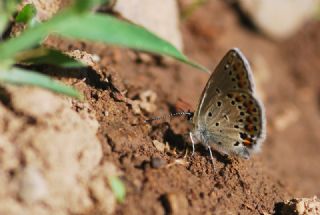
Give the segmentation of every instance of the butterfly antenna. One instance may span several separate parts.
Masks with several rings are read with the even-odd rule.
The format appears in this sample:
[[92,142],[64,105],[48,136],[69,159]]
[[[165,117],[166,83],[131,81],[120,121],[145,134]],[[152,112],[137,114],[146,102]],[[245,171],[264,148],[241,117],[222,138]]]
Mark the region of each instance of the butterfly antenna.
[[151,118],[144,121],[144,123],[149,123],[156,120],[162,120],[167,118],[171,119],[170,118],[182,116],[188,116],[188,119],[192,118],[193,114],[193,112],[175,112],[177,113],[172,113],[164,116]]

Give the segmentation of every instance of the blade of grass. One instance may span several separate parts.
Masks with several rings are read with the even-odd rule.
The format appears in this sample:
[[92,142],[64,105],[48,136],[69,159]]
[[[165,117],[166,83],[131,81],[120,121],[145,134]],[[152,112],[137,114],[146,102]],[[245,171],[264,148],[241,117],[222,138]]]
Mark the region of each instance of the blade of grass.
[[32,4],[26,4],[18,14],[15,19],[18,22],[24,23],[26,24],[32,21],[36,15],[37,13],[37,11],[34,5]]
[[16,10],[17,5],[20,3],[20,0],[1,0],[0,3],[0,38],[1,40],[1,36],[7,25],[9,21],[9,18]]
[[32,28],[27,29],[18,37],[9,39],[9,40],[0,44],[0,59],[11,58],[19,52],[28,49],[35,45],[39,44],[41,40],[51,33],[57,33],[63,36],[76,39],[99,41],[115,45],[123,46],[140,50],[164,55],[172,57],[201,70],[208,72],[208,69],[199,64],[191,61],[174,47],[174,46],[143,28],[120,20],[110,16],[84,13],[80,15],[72,9],[70,9],[60,13],[47,22],[39,24]]
[[107,43],[131,48],[135,49],[159,54],[169,56],[208,73],[208,69],[199,64],[191,61],[171,44],[143,28],[118,19],[114,17],[106,15],[92,14],[87,14],[81,17],[81,22],[77,19],[71,19],[65,25],[61,25],[58,31],[60,35],[71,38],[99,41]]
[[125,187],[121,180],[118,177],[114,176],[110,176],[108,177],[109,181],[109,184],[113,192],[114,193],[117,200],[122,203],[123,202],[124,202],[126,191],[125,192]]
[[77,0],[75,3],[74,7],[77,11],[82,12],[84,12],[90,10],[95,7],[103,4],[108,4],[110,0],[91,0],[89,1]]
[[48,21],[37,25],[32,28],[27,29],[18,36],[7,40],[1,43],[0,44],[0,58],[1,60],[5,59],[12,58],[19,52],[31,48],[36,45],[39,45],[43,39],[51,33],[58,29],[60,25],[64,25],[64,23],[68,23],[70,18],[74,18],[75,12],[69,10],[61,12]]
[[10,69],[12,70],[6,71],[0,70],[0,82],[15,84],[20,85],[28,85],[37,86],[48,89],[55,92],[80,99],[83,99],[83,95],[81,94],[75,89],[73,87],[67,86],[59,82],[52,79],[48,76],[35,72],[14,67]]
[[38,48],[29,50],[21,52],[15,57],[16,62],[30,63],[33,64],[49,64],[67,68],[82,67],[86,66],[85,65],[78,61],[64,54],[59,51],[53,49],[49,49],[44,47],[40,47]]

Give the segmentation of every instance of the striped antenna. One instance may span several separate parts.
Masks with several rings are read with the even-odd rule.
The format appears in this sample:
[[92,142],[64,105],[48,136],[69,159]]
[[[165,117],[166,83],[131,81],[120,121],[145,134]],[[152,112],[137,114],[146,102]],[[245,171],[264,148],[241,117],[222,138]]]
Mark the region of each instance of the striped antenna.
[[178,112],[176,113],[172,113],[164,116],[151,118],[147,120],[144,121],[144,123],[149,123],[156,120],[162,120],[168,118],[183,116],[186,116],[184,115],[188,116],[188,119],[192,117],[193,116],[193,112]]

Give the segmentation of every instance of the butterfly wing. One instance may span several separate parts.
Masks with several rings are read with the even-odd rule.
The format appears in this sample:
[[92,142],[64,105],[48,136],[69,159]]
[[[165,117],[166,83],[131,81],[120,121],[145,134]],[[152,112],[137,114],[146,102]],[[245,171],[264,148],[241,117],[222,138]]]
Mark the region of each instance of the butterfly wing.
[[256,151],[264,138],[265,134],[264,115],[264,109],[261,102],[258,101],[254,94],[254,84],[250,67],[246,59],[238,49],[231,49],[223,58],[211,76],[203,92],[196,112],[194,118],[195,129],[201,131],[202,135],[201,139],[208,144],[213,144],[226,153],[233,153],[248,157],[252,151]]

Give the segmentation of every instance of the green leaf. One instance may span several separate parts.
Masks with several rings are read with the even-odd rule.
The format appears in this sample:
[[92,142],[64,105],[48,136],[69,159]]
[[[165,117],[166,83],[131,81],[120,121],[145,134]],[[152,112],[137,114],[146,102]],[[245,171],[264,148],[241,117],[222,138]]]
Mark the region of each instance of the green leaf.
[[83,95],[81,94],[75,89],[73,87],[67,86],[59,82],[52,79],[48,76],[35,72],[14,67],[10,69],[12,70],[6,71],[0,70],[0,82],[1,82],[20,85],[29,85],[36,86],[48,89],[55,92],[80,99],[83,99]]
[[107,3],[111,0],[77,0],[75,3],[74,7],[78,12],[82,12],[91,10],[93,7],[101,5],[105,3]]
[[16,21],[19,22],[27,24],[32,21],[32,19],[36,16],[37,12],[37,11],[34,5],[32,4],[26,4],[18,14],[16,17]]
[[18,0],[1,0],[0,3],[0,34],[1,36],[6,27],[9,21],[10,16],[16,11],[17,5],[22,1]]
[[21,51],[26,50],[34,46],[39,44],[44,38],[58,29],[59,29],[60,25],[65,25],[70,17],[75,18],[73,11],[67,10],[68,11],[61,12],[48,21],[37,25],[32,28],[27,29],[18,36],[7,40],[4,42],[0,43],[0,60],[10,58],[14,58],[17,53]]
[[82,67],[86,66],[85,65],[78,61],[64,54],[59,51],[53,49],[49,49],[44,47],[40,47],[38,48],[25,51],[24,51],[18,54],[15,59],[17,63],[18,62],[36,64],[49,64],[67,68]]
[[169,43],[141,27],[125,22],[113,17],[104,15],[84,13],[80,15],[73,10],[70,9],[60,13],[47,22],[39,24],[32,28],[29,28],[16,38],[12,38],[7,41],[0,44],[0,59],[12,58],[20,51],[28,49],[35,45],[39,44],[41,40],[51,33],[56,33],[69,38],[98,41],[107,43],[136,49],[172,57],[208,73],[208,69],[190,60]]
[[124,202],[126,191],[125,192],[125,187],[121,180],[116,176],[110,176],[108,177],[109,181],[109,184],[113,192],[114,193],[117,200],[122,203],[123,202]]
[[82,39],[105,42],[106,43],[122,46],[144,51],[155,53],[172,57],[204,71],[208,72],[208,69],[194,62],[190,61],[187,57],[177,50],[174,46],[143,28],[107,15],[91,14],[87,14],[81,17],[81,22],[77,19],[71,19],[65,25],[61,25],[57,32],[58,33],[63,36],[71,38]]
[[15,38],[12,38],[0,45],[0,58],[1,60],[14,57],[19,51],[25,50],[40,43],[45,37],[51,33],[57,33],[68,38],[89,40],[98,41],[140,50],[168,56],[172,57],[208,73],[208,69],[199,64],[191,61],[174,47],[174,46],[143,28],[118,19],[111,16],[96,14],[84,13],[80,14],[73,8],[60,12],[60,13],[48,21],[26,30],[19,36]]

